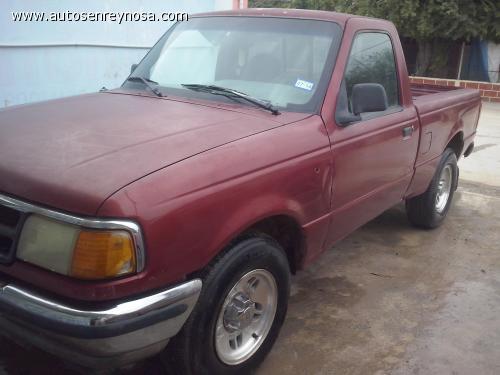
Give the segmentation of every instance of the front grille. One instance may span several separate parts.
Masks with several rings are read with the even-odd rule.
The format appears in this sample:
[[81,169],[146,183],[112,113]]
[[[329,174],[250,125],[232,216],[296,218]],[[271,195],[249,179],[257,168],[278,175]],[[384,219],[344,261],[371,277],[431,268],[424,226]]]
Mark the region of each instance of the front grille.
[[5,264],[9,263],[13,261],[18,238],[23,219],[23,213],[12,208],[0,204],[0,263]]

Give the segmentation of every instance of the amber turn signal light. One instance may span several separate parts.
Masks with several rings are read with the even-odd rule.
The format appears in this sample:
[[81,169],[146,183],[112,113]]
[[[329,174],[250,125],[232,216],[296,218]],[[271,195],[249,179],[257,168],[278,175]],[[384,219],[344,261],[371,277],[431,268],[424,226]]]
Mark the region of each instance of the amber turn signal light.
[[116,277],[132,273],[136,271],[136,261],[133,240],[128,232],[124,231],[90,231],[82,230],[79,234],[74,250],[70,273],[71,276],[83,279],[104,279]]

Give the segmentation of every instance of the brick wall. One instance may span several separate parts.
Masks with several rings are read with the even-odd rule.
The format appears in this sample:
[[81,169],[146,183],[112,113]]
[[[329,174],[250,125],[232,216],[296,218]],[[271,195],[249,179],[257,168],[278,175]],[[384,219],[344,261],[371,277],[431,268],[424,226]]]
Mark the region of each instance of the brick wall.
[[443,79],[411,76],[410,81],[411,83],[427,85],[434,86],[449,86],[479,89],[483,100],[489,102],[500,102],[500,83],[492,83],[471,81]]

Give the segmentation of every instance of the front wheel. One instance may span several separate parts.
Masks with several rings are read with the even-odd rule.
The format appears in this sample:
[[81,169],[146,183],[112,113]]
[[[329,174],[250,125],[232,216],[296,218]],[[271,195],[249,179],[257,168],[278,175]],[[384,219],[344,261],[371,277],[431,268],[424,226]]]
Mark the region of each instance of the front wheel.
[[277,243],[267,236],[253,236],[236,243],[207,269],[202,276],[204,284],[197,305],[179,335],[172,340],[163,357],[170,372],[180,374],[242,374],[251,372],[261,363],[270,350],[276,339],[286,315],[290,285],[290,274],[286,255]]
[[450,149],[446,149],[437,168],[436,172],[426,192],[418,196],[406,200],[406,209],[408,218],[413,225],[420,227],[430,229],[438,227],[443,221],[446,216],[451,204],[453,196],[457,186],[458,178],[458,172],[457,159],[455,153]]

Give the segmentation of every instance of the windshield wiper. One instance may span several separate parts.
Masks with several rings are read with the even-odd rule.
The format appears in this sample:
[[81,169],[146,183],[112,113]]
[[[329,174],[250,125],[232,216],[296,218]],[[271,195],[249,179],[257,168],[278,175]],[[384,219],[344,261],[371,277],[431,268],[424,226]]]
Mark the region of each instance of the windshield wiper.
[[137,82],[141,82],[151,90],[155,95],[159,97],[163,97],[164,96],[157,87],[153,86],[152,84],[158,85],[158,83],[149,79],[143,77],[137,76],[131,76],[127,78],[127,81]]
[[186,88],[194,91],[207,92],[216,95],[222,95],[231,98],[237,98],[242,99],[259,107],[269,111],[274,115],[279,115],[280,113],[277,108],[270,103],[250,96],[244,93],[235,90],[214,85],[196,84],[182,84],[182,86]]

